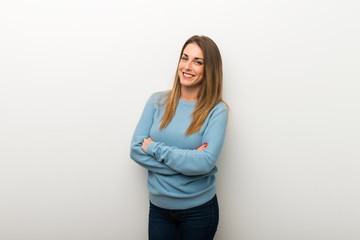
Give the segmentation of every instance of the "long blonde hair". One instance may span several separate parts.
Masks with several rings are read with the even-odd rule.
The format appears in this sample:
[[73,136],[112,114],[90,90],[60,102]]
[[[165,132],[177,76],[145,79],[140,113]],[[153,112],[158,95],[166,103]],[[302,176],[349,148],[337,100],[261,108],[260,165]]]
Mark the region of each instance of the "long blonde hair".
[[[223,101],[227,107],[227,105],[222,98],[222,86],[223,80],[222,61],[219,49],[213,40],[208,37],[195,35],[187,40],[182,48],[178,64],[178,68],[184,50],[188,44],[193,43],[197,44],[202,50],[204,57],[204,73],[202,81],[202,86],[199,92],[197,103],[192,113],[192,121],[186,132],[186,135],[191,135],[199,131],[210,112],[216,104]],[[160,129],[166,128],[171,121],[175,113],[177,105],[179,101],[181,93],[181,86],[177,67],[173,87],[169,92],[166,99],[163,104],[167,106],[161,122]]]

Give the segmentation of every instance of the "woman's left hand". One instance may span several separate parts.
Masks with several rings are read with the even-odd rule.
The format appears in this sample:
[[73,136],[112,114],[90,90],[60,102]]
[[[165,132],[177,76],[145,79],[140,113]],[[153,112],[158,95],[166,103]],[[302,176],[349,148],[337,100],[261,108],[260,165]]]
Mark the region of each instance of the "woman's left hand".
[[202,151],[206,149],[208,145],[208,143],[204,143],[204,144],[200,146],[200,147],[195,150],[199,151]]
[[154,140],[153,139],[149,137],[150,138],[144,139],[144,140],[142,144],[141,150],[142,149],[145,153],[146,151],[146,149],[148,145],[150,142],[154,142]]

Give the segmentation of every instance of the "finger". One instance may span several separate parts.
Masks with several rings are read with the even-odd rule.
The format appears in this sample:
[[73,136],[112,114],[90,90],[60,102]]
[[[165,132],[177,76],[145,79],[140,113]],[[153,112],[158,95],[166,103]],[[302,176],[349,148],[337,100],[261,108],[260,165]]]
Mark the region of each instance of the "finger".
[[208,145],[208,143],[205,143],[197,149],[195,150],[201,151],[206,149]]
[[205,149],[206,147],[207,146],[203,144],[203,145],[196,149],[196,150],[201,151]]

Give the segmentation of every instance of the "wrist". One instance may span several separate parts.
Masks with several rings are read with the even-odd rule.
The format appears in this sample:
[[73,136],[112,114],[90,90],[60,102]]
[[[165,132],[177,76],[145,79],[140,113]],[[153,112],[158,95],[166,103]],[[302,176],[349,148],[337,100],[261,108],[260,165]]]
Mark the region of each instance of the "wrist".
[[151,142],[147,145],[146,149],[146,153],[154,157],[155,157],[154,154],[154,148],[156,144],[156,142]]

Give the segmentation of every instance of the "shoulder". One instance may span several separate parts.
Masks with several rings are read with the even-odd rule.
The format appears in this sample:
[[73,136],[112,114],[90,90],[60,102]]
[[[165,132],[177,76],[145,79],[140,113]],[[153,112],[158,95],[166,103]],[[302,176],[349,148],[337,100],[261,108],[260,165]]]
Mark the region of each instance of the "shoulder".
[[215,105],[211,111],[211,113],[220,113],[225,114],[227,115],[229,110],[227,104],[225,102],[221,101],[219,102]]
[[221,101],[217,103],[214,108],[220,109],[223,110],[228,111],[228,107],[226,103],[222,101]]
[[216,104],[210,112],[208,116],[209,121],[215,121],[219,120],[227,122],[228,116],[228,112],[229,112],[227,104],[221,101],[220,102]]
[[148,104],[149,103],[157,105],[162,105],[165,101],[167,98],[169,91],[158,91],[160,92],[156,92],[152,94],[148,100]]

